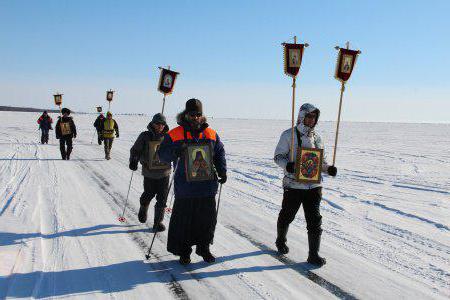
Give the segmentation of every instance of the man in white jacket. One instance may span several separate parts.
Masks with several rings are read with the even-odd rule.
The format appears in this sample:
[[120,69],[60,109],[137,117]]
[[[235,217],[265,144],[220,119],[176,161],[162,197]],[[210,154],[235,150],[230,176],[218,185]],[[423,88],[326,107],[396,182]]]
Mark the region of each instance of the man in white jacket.
[[[308,262],[315,265],[320,266],[324,265],[326,262],[325,258],[320,257],[318,253],[320,248],[322,216],[320,214],[320,203],[322,196],[322,187],[320,183],[309,184],[297,182],[295,178],[295,162],[290,162],[291,136],[292,129],[288,129],[282,133],[274,154],[274,160],[277,165],[284,169],[283,185],[284,189],[282,207],[278,217],[277,226],[277,235],[276,246],[280,254],[286,254],[290,251],[286,243],[286,237],[289,225],[294,219],[302,203],[307,225],[308,235],[309,251]],[[294,137],[294,157],[296,157],[298,147],[305,147],[310,148],[323,149],[323,143],[320,137],[314,130],[320,115],[320,110],[307,102],[300,107]],[[336,167],[328,165],[324,154],[322,170],[332,176],[336,176],[337,172]]]

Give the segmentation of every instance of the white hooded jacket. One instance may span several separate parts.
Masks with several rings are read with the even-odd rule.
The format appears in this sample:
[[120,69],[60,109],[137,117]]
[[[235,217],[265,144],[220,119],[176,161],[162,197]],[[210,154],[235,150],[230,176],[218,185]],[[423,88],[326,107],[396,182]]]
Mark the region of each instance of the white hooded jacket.
[[[297,120],[297,124],[296,128],[300,131],[301,145],[303,147],[321,149],[325,149],[321,138],[314,130],[320,115],[320,110],[311,104],[305,103],[300,108]],[[281,135],[274,154],[274,162],[284,170],[283,187],[290,189],[310,189],[318,187],[321,187],[321,183],[310,184],[300,183],[295,180],[295,174],[286,172],[286,166],[290,159],[291,137],[292,128],[284,131]],[[303,121],[307,113],[317,112],[317,118],[316,123],[313,128],[304,125]],[[322,168],[322,175],[325,174],[328,169],[328,165],[326,161],[325,150],[324,153]],[[297,135],[294,131],[294,157],[296,157],[298,145]]]

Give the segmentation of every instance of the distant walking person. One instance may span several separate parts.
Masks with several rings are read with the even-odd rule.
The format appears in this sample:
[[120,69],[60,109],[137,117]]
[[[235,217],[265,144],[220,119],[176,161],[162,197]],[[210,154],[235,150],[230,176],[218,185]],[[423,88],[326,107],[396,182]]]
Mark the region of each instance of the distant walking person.
[[117,122],[112,118],[112,114],[111,112],[107,112],[107,116],[106,120],[102,123],[102,136],[104,141],[105,159],[109,160],[111,159],[110,154],[112,146],[114,140],[114,136],[118,138],[119,136],[119,128]]
[[160,162],[158,154],[158,148],[165,134],[168,132],[169,128],[166,123],[166,118],[160,113],[153,116],[152,120],[147,127],[148,130],[141,133],[130,150],[130,161],[129,168],[135,172],[138,168],[138,162],[142,163],[142,174],[144,177],[144,191],[140,198],[140,206],[138,218],[141,223],[145,223],[147,219],[147,213],[150,202],[156,195],[156,202],[154,210],[154,218],[153,229],[156,231],[164,231],[165,227],[162,222],[164,217],[164,210],[166,206],[170,174],[171,168],[170,164]]
[[196,245],[196,254],[202,257],[205,262],[211,263],[215,261],[215,257],[210,251],[210,245],[213,240],[217,218],[215,196],[218,190],[219,183],[223,184],[227,181],[225,152],[224,147],[216,131],[210,128],[202,111],[202,103],[197,99],[191,99],[186,102],[185,110],[177,116],[179,126],[171,130],[166,134],[160,147],[159,154],[161,161],[168,163],[178,162],[174,179],[175,202],[169,225],[167,247],[168,251],[175,255],[180,256],[180,263],[184,265],[191,263],[190,255],[192,251],[192,246]]
[[41,144],[48,144],[49,136],[49,130],[52,130],[52,122],[53,122],[52,118],[48,115],[47,111],[44,111],[37,121],[38,125],[39,123],[39,128],[41,131]]
[[[100,114],[96,119],[93,125],[96,129],[98,137],[98,144],[101,145],[102,143],[103,138],[102,133],[102,124],[105,120],[103,113],[100,113]],[[92,144],[92,141],[91,142]]]
[[[291,137],[292,129],[288,129],[282,133],[275,151],[274,156],[275,163],[284,169],[284,177],[283,182],[284,192],[283,196],[282,207],[278,217],[276,246],[280,254],[286,254],[290,251],[286,244],[288,228],[302,204],[305,216],[307,226],[309,250],[308,262],[315,265],[321,266],[326,263],[325,258],[320,257],[318,253],[320,246],[322,230],[321,226],[322,222],[322,217],[320,214],[320,204],[322,197],[322,187],[320,183],[312,184],[297,182],[295,178],[295,163],[290,161]],[[298,147],[325,149],[320,137],[314,130],[320,115],[320,110],[307,102],[301,106],[298,117],[297,124],[295,128],[294,151],[294,157],[296,157]],[[321,169],[332,176],[336,176],[337,170],[335,166],[328,166],[324,157]]]
[[60,149],[61,155],[63,160],[69,160],[73,147],[73,143],[71,139],[76,138],[77,134],[76,127],[72,117],[69,116],[71,112],[68,108],[63,108],[61,112],[62,112],[63,116],[58,118],[55,128],[56,137],[60,142]]

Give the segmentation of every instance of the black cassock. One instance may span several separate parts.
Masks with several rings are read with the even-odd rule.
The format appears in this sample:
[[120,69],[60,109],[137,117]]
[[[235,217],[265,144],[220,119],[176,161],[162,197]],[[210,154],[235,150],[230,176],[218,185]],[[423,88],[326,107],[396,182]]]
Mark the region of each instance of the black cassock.
[[194,245],[205,246],[210,244],[213,240],[215,228],[217,220],[216,211],[216,204],[215,197],[208,197],[204,198],[175,198],[172,214],[169,227],[168,236],[167,250],[173,254],[178,256],[191,254],[192,249],[190,248]]

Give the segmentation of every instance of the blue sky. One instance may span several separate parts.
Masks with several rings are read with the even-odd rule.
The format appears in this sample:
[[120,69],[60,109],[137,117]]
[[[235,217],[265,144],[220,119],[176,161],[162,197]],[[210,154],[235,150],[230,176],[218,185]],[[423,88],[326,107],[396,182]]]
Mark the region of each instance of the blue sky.
[[152,114],[160,110],[162,96],[156,89],[159,73],[157,67],[169,65],[181,73],[176,84],[174,94],[167,98],[167,115],[173,115],[181,109],[188,98],[195,97],[203,100],[206,114],[217,117],[266,118],[288,119],[290,115],[291,79],[283,74],[281,43],[296,34],[301,42],[308,42],[298,80],[297,107],[304,102],[312,102],[321,108],[323,120],[334,120],[337,114],[339,90],[339,82],[333,78],[336,56],[335,46],[350,41],[352,47],[362,51],[344,97],[343,120],[359,121],[450,122],[450,61],[448,53],[450,46],[450,1],[182,1],[40,1],[0,0],[0,105],[52,107],[52,92],[59,91],[64,93],[64,105],[79,111],[92,111],[97,104],[105,105],[105,91],[110,88],[117,91],[113,106],[113,112],[138,112]]

